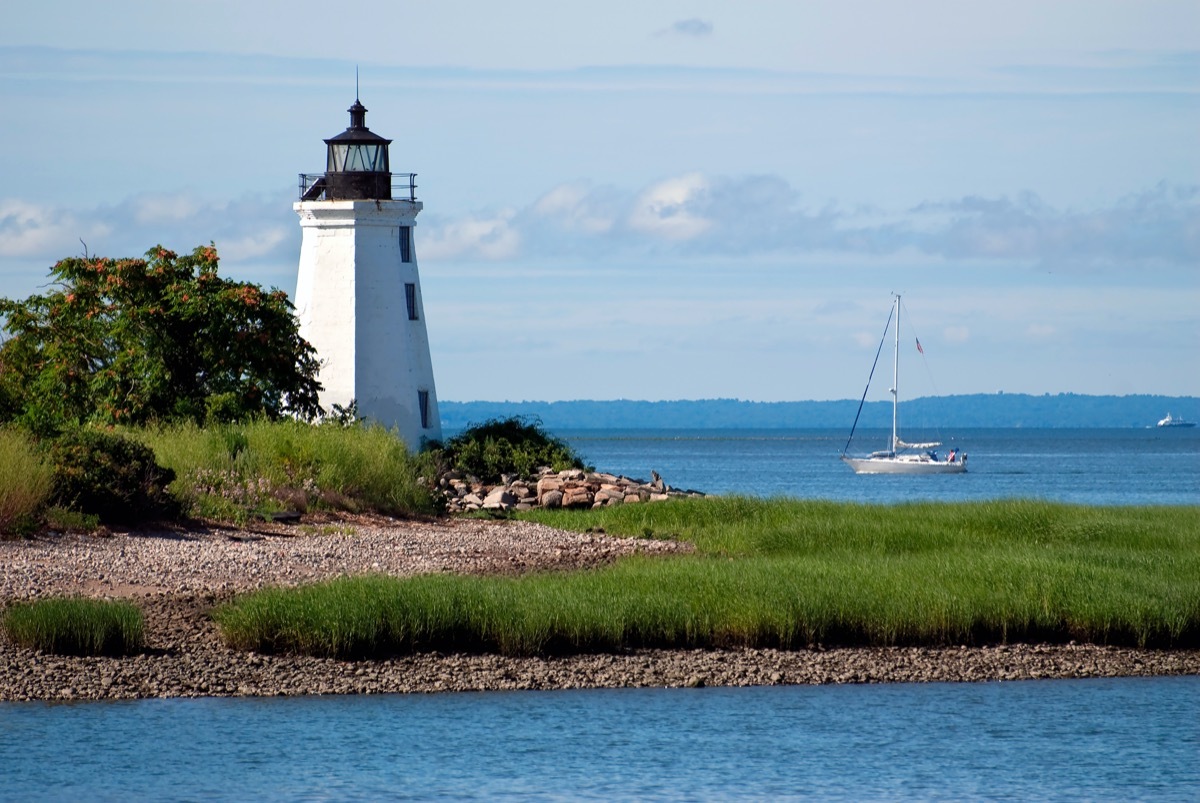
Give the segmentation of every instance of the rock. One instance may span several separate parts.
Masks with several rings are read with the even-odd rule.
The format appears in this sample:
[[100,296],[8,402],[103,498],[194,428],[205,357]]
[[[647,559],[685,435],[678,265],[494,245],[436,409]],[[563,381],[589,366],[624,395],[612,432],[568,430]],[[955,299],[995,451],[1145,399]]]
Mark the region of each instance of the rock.
[[542,507],[550,509],[560,508],[563,504],[563,493],[558,490],[551,490],[540,497],[540,503]]
[[502,486],[498,486],[489,493],[482,503],[482,508],[489,510],[506,510],[516,505],[518,499]]
[[592,492],[585,487],[576,487],[572,488],[565,488],[563,492],[562,503],[562,507],[579,507],[586,506],[590,507],[593,503],[594,499]]
[[543,500],[546,494],[553,492],[560,492],[564,481],[556,475],[542,476],[536,484],[536,494],[540,504],[545,504]]

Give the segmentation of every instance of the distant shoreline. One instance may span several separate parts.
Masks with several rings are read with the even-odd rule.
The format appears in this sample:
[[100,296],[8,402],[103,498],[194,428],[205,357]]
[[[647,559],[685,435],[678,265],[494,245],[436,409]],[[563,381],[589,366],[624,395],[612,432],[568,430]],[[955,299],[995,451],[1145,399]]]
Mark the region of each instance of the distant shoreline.
[[[455,430],[490,419],[517,416],[535,417],[549,430],[634,429],[833,429],[848,431],[858,410],[859,400],[760,402],[730,399],[656,401],[616,400],[522,401],[439,401],[439,412],[444,429]],[[996,393],[913,398],[900,404],[907,417],[938,422],[940,428],[1111,429],[1152,429],[1167,412],[1189,420],[1200,420],[1200,397],[1151,395],[1095,396],[1062,393],[1041,395]],[[866,401],[858,427],[890,428],[891,401]]]

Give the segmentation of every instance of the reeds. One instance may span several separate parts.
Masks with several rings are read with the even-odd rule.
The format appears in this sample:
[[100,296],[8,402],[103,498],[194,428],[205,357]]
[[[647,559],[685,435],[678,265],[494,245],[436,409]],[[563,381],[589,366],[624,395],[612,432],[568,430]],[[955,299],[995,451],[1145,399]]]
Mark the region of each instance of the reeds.
[[0,535],[24,530],[33,526],[42,512],[53,490],[53,471],[48,461],[37,450],[31,438],[20,430],[0,427]]
[[1088,508],[1029,501],[879,507],[838,503],[724,498],[611,508],[585,513],[539,511],[530,517],[569,529],[597,528],[626,535],[684,538],[697,544],[697,555],[666,558],[632,558],[599,570],[505,578],[434,576],[399,579],[379,577],[346,579],[307,588],[258,592],[222,608],[214,614],[228,643],[237,648],[351,657],[430,649],[484,650],[512,654],[601,651],[646,646],[693,648],[736,645],[794,647],[812,644],[931,645],[1067,640],[1142,645],[1182,646],[1200,642],[1200,508]]
[[60,654],[95,656],[101,655],[116,656],[130,654],[142,649],[144,642],[144,622],[142,613],[136,606],[128,602],[71,597],[42,599],[34,602],[14,604],[5,611],[2,620],[4,630],[13,642],[24,648]]
[[437,512],[437,497],[431,488],[436,468],[427,454],[410,455],[401,439],[380,427],[311,425],[295,421],[260,421],[200,428],[191,424],[129,431],[130,435],[152,447],[159,462],[177,472],[170,490],[198,516],[243,522],[249,517],[286,510],[324,509],[375,512],[394,515],[425,515]]

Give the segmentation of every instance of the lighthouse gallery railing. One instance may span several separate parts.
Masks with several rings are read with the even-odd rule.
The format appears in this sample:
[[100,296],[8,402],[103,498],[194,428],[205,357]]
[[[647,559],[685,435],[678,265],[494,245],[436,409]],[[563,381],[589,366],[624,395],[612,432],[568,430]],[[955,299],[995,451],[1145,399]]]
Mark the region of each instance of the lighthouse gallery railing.
[[[323,185],[326,173],[308,174],[300,173],[299,178],[299,199],[303,201],[324,200]],[[415,181],[417,174],[413,173],[391,173],[392,199],[416,201],[415,191],[417,187]]]

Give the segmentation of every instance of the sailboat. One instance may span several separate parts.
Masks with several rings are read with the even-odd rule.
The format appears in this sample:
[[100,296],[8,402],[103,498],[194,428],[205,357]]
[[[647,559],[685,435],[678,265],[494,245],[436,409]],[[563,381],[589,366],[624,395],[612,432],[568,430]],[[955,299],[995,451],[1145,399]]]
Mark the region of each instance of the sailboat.
[[[888,333],[894,318],[895,326],[892,396],[893,403],[891,436],[888,449],[874,452],[864,457],[852,457],[847,454],[870,384],[870,377],[848,440],[840,458],[858,474],[909,474],[916,475],[939,474],[958,474],[966,472],[967,455],[953,448],[944,458],[939,458],[935,450],[941,442],[907,443],[900,439],[898,429],[900,317],[901,299],[900,294],[894,294],[894,302],[871,372],[872,377]],[[916,348],[921,349],[919,341]]]

